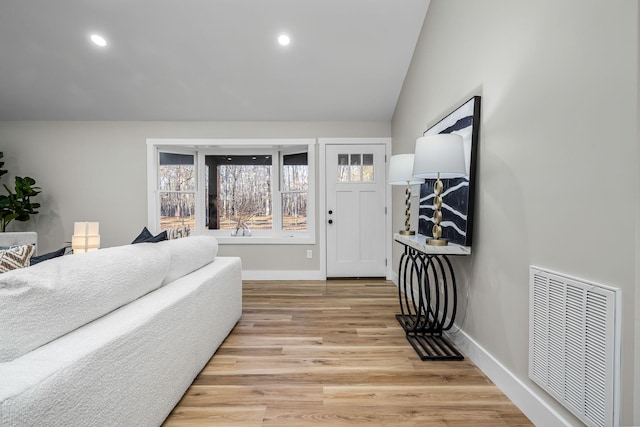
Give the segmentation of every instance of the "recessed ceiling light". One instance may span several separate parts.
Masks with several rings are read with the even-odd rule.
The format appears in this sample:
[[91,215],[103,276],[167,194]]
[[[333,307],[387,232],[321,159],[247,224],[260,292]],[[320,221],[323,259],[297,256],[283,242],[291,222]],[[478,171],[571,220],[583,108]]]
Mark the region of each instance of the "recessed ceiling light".
[[90,38],[93,43],[101,47],[105,47],[107,44],[106,40],[101,36],[97,34],[92,34]]
[[278,43],[283,46],[286,46],[290,44],[290,38],[289,36],[285,34],[281,34],[278,38]]

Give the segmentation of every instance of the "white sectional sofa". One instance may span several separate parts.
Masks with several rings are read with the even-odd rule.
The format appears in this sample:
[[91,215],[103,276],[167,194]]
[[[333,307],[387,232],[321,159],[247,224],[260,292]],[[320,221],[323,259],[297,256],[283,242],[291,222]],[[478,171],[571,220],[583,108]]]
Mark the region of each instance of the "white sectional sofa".
[[159,426],[240,318],[242,307],[241,265],[239,257],[217,257],[218,242],[210,236],[192,236],[158,243],[144,243],[104,249],[84,254],[62,256],[29,267],[0,274],[0,426]]

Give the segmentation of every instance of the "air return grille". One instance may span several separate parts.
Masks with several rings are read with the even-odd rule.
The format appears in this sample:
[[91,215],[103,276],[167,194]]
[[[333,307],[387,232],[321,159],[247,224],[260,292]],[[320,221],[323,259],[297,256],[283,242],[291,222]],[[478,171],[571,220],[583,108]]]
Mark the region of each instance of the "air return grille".
[[589,426],[614,426],[618,424],[619,356],[619,341],[620,290],[579,280],[531,266],[530,271],[529,370],[529,377],[549,393]]

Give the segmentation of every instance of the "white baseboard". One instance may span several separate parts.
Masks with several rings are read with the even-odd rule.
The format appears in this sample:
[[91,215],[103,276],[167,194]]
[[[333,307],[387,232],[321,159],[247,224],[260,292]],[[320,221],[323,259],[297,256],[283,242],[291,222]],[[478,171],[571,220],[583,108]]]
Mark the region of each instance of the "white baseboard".
[[319,270],[242,270],[242,280],[326,280],[326,276]]
[[497,386],[501,389],[506,396],[537,426],[554,427],[565,427],[573,425],[550,406],[532,389],[520,380],[495,358],[465,333],[461,330],[456,333],[446,335],[457,347],[463,353]]
[[397,287],[398,285],[398,276],[396,272],[392,271],[391,272],[387,274],[387,280],[389,280],[393,282]]
[[[326,280],[326,276],[323,271],[315,270],[242,270],[242,280],[253,280],[257,281],[262,280]],[[387,280],[391,280],[397,287],[397,274],[393,273],[387,276]]]

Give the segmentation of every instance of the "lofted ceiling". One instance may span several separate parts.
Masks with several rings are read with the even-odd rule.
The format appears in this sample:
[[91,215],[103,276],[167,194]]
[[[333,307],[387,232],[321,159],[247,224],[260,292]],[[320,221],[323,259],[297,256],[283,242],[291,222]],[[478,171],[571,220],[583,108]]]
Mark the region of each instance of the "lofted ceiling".
[[[16,0],[1,0],[0,5],[0,120],[207,120],[222,121],[285,120],[337,120],[346,121],[391,119],[429,4],[429,0]],[[109,44],[102,49],[88,41],[92,32],[103,35]],[[289,34],[292,43],[284,48],[276,42],[280,33]]]

